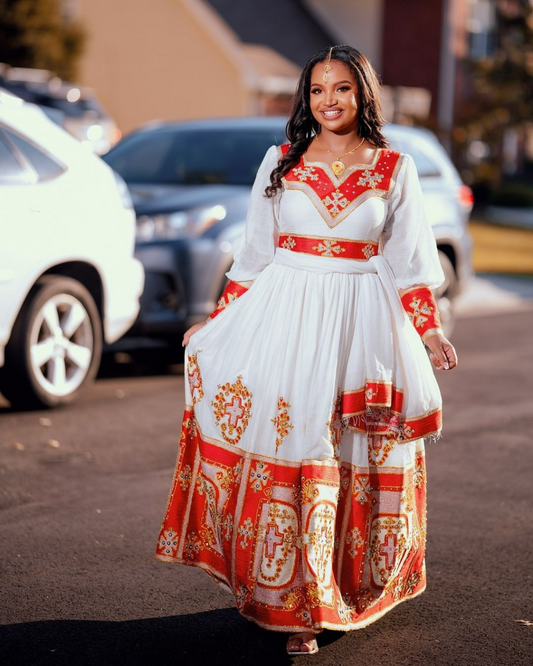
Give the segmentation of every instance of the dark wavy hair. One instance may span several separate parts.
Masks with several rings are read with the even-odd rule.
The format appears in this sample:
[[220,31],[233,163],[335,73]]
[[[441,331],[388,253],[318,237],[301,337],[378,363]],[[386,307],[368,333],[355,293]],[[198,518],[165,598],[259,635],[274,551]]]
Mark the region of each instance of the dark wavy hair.
[[[297,164],[316,134],[320,133],[321,126],[312,115],[310,103],[311,71],[316,64],[326,61],[329,55],[330,48],[318,52],[308,61],[302,72],[292,104],[290,115],[286,128],[286,135],[291,145],[286,154],[281,157],[277,166],[270,175],[271,184],[265,189],[266,197],[272,197],[283,187],[281,179]],[[358,135],[378,147],[388,147],[388,142],[381,131],[385,121],[382,115],[380,95],[380,81],[369,60],[355,48],[345,45],[333,46],[330,59],[339,61],[347,65],[354,75],[357,82],[359,98]]]

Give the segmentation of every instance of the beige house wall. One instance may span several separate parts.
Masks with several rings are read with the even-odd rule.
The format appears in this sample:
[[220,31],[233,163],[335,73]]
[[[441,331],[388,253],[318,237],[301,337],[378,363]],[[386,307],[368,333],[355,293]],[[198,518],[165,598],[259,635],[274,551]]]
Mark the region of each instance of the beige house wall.
[[149,121],[247,115],[254,112],[253,74],[239,55],[239,45],[234,35],[210,8],[200,0],[77,0],[77,15],[84,23],[89,34],[88,44],[81,65],[81,82],[94,88],[100,100],[124,132],[128,132]]

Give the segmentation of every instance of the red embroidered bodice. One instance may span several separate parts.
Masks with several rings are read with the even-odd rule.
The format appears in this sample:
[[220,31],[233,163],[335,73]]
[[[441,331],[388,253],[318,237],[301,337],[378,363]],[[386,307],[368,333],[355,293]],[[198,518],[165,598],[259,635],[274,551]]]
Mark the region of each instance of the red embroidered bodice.
[[[389,149],[377,149],[373,164],[350,166],[341,177],[335,176],[327,162],[307,162],[304,155],[300,160],[284,177],[284,184],[286,189],[300,190],[310,197],[318,211],[331,229],[341,222],[356,208],[370,197],[388,198],[394,186],[396,174],[400,164],[400,153]],[[280,147],[283,155],[287,154],[290,144],[285,144]]]

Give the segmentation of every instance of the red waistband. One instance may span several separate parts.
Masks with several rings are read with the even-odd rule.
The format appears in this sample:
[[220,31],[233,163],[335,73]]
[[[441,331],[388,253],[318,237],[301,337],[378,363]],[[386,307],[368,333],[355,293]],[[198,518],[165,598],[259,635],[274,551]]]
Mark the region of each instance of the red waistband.
[[326,257],[332,257],[365,261],[378,254],[378,243],[371,241],[363,241],[333,238],[327,238],[289,234],[281,234],[279,238],[279,247],[287,250],[319,256]]

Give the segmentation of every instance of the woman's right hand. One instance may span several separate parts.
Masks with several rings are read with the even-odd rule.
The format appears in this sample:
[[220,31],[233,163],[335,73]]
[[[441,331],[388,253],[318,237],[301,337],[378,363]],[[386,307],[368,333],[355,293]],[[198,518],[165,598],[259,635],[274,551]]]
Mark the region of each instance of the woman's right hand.
[[205,321],[198,324],[196,324],[189,328],[184,334],[182,345],[183,347],[187,345],[189,343],[191,336],[199,330],[209,322]]

